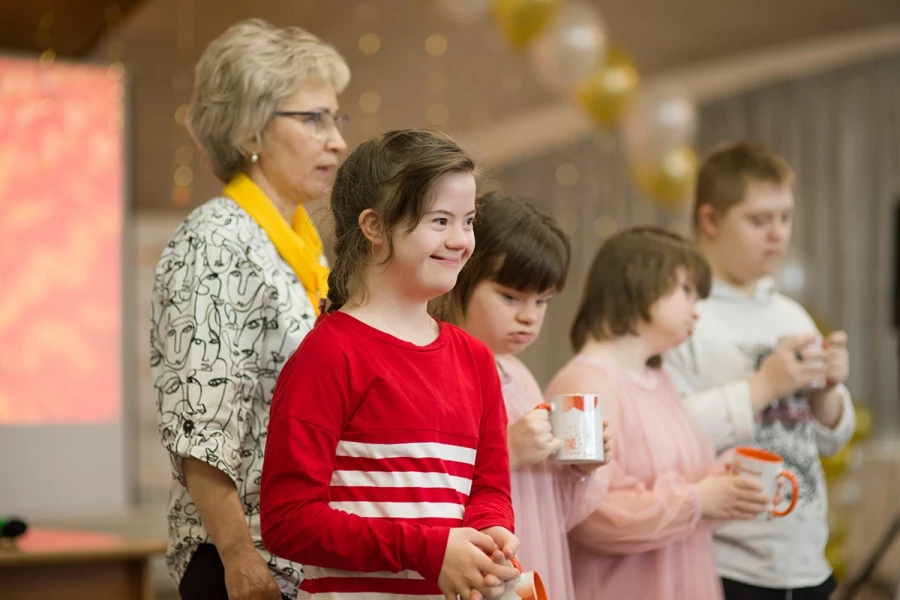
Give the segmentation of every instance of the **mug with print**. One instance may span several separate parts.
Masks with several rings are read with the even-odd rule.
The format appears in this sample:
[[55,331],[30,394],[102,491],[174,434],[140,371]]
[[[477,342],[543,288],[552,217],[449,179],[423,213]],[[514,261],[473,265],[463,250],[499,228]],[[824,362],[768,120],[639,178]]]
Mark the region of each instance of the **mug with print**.
[[789,505],[785,510],[779,510],[773,506],[768,515],[764,513],[757,518],[767,519],[775,517],[783,517],[791,513],[795,507],[799,497],[799,487],[795,476],[789,471],[785,470],[783,458],[777,454],[756,447],[736,447],[734,455],[732,473],[758,479],[762,485],[766,494],[774,498],[778,492],[779,482],[782,478],[787,479],[791,486],[792,493]]
[[563,443],[554,457],[558,463],[569,464],[604,463],[604,457],[602,405],[599,396],[594,394],[567,394],[550,397],[549,402],[538,406],[550,411],[552,434]]

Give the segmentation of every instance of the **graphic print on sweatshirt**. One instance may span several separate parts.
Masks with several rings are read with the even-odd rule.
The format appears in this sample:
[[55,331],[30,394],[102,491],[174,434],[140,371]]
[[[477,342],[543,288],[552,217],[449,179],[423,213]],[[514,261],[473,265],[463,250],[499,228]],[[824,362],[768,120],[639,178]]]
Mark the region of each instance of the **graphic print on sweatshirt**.
[[[799,517],[803,513],[802,509],[812,502],[821,502],[825,492],[819,489],[822,480],[818,447],[813,426],[814,418],[806,398],[799,394],[795,394],[777,400],[756,415],[756,442],[759,447],[783,456],[785,469],[795,475],[798,483],[799,495],[797,509],[794,514]],[[742,353],[750,360],[755,372],[759,370],[762,363],[773,351],[773,346],[762,344],[740,346]],[[791,485],[785,485],[782,491],[784,498],[782,506],[786,506],[792,496]]]

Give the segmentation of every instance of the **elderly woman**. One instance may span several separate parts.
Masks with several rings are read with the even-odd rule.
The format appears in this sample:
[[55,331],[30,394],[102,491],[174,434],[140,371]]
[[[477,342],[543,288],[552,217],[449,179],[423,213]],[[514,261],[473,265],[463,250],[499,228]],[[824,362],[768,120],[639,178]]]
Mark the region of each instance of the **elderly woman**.
[[189,112],[189,127],[215,174],[226,184],[223,193],[194,210],[174,234],[157,264],[152,299],[151,365],[158,398],[159,423],[163,446],[170,452],[173,478],[168,511],[169,535],[168,567],[184,599],[277,600],[294,597],[301,576],[300,566],[272,555],[261,544],[258,497],[269,410],[276,378],[287,359],[312,327],[327,291],[327,270],[319,237],[303,205],[328,194],[342,153],[346,151],[336,97],[349,83],[349,68],[337,51],[298,27],[277,28],[257,19],[233,25],[209,45],[196,68],[195,96]]

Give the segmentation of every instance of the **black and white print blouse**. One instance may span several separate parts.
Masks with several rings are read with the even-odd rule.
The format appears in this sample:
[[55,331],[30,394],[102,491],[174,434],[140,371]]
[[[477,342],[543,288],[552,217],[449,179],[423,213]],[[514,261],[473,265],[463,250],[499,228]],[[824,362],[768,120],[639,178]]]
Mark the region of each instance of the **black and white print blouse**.
[[276,379],[285,362],[313,326],[316,317],[307,294],[290,266],[283,260],[263,229],[231,199],[217,197],[194,210],[172,236],[156,267],[152,296],[151,365],[158,406],[159,428],[163,445],[170,454],[173,478],[168,508],[169,545],[166,565],[178,585],[199,543],[211,542],[185,485],[181,465],[183,457],[194,457],[220,469],[235,482],[256,548],[267,562],[284,594],[294,599],[301,576],[300,566],[272,555],[262,546],[259,517],[259,490],[269,411]]

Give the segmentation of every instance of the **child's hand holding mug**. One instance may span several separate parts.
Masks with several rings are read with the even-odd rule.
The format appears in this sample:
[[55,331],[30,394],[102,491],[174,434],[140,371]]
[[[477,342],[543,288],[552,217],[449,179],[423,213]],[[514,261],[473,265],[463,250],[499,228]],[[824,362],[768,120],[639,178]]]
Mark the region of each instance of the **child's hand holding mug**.
[[823,345],[826,374],[826,389],[846,382],[849,375],[849,353],[847,347],[848,337],[845,331],[835,331],[826,337],[822,345]]
[[553,436],[549,412],[543,409],[544,405],[539,405],[509,427],[507,434],[511,469],[515,470],[532,466],[545,460],[560,448],[561,441]]
[[[465,600],[481,600],[485,598],[498,598],[506,588],[505,582],[515,579],[519,574],[515,567],[492,559],[496,552],[503,556],[503,550],[488,533],[480,532],[470,528],[452,528],[449,534],[443,562],[437,584],[447,600],[455,600],[459,597]],[[513,535],[514,545],[518,547],[518,541]]]

